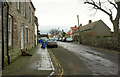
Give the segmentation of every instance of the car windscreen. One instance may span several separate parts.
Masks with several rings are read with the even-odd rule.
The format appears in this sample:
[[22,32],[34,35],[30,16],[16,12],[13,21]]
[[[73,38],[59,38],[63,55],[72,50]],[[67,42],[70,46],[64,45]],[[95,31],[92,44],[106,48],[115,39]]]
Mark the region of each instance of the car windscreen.
[[49,41],[55,41],[55,39],[49,39]]
[[67,38],[67,40],[73,40],[71,38]]

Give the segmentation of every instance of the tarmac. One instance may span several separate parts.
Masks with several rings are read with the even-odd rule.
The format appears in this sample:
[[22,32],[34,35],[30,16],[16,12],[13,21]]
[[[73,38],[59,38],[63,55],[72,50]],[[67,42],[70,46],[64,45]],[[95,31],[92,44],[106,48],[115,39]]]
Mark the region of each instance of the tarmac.
[[53,74],[54,74],[54,68],[51,58],[47,49],[48,48],[43,49],[45,48],[41,48],[41,44],[38,44],[37,47],[33,48],[30,52],[32,53],[32,56],[21,56],[15,61],[9,65],[2,71],[2,75],[4,76],[8,75],[6,76],[11,75],[40,75],[38,76],[43,75],[49,76]]

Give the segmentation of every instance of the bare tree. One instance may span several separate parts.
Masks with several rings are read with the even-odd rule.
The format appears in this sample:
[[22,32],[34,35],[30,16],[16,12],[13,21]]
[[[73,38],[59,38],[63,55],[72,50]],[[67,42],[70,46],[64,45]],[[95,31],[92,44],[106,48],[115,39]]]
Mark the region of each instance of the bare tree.
[[[97,11],[97,10],[100,10],[109,16],[111,22],[112,22],[113,25],[113,28],[114,28],[114,32],[116,36],[118,37],[118,34],[119,34],[119,19],[120,19],[120,0],[107,0],[106,1],[104,0],[104,2],[103,2],[103,0],[85,0],[84,4],[89,4],[93,6],[93,9],[95,9]],[[112,5],[113,8],[109,8],[109,6],[104,7],[103,5],[104,5],[104,3],[106,3],[106,2],[109,3],[110,5]],[[117,13],[116,14],[115,19],[113,14],[113,11],[112,10],[114,8],[116,9]],[[107,8],[107,9],[106,8]],[[109,9],[108,8],[109,8]]]
[[57,29],[51,29],[49,32],[50,34],[54,36],[58,35],[60,31]]

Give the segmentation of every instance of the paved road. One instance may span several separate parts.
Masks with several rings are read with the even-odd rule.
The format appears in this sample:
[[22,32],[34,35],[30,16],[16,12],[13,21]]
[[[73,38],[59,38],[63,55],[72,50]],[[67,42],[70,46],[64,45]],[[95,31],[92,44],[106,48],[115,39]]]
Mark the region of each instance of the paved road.
[[86,46],[82,45],[78,45],[73,43],[62,42],[58,42],[58,45],[61,47],[55,48],[50,48],[50,49],[56,57],[63,68],[64,70],[64,75],[117,75],[118,73],[118,53],[113,52],[109,50],[107,50],[91,47]]

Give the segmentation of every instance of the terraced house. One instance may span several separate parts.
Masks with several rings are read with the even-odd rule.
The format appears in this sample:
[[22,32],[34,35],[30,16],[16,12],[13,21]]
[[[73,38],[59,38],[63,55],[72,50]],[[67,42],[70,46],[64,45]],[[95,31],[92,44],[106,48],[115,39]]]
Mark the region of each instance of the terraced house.
[[3,66],[5,66],[9,64],[19,57],[21,55],[21,51],[23,51],[31,49],[33,46],[34,48],[34,44],[35,40],[34,42],[35,35],[34,37],[35,29],[34,22],[35,17],[34,13],[35,15],[35,8],[32,2],[30,1],[25,2],[21,2],[17,1],[19,2],[5,2],[8,7],[7,9],[5,6],[5,4],[3,4],[3,12],[1,13],[5,14],[3,16],[4,23],[3,25],[3,29],[4,29],[2,34],[5,36],[1,38],[5,38],[1,41],[3,41],[2,45],[3,45],[2,51],[3,55],[4,55],[2,59],[4,60],[2,60],[3,62]]

